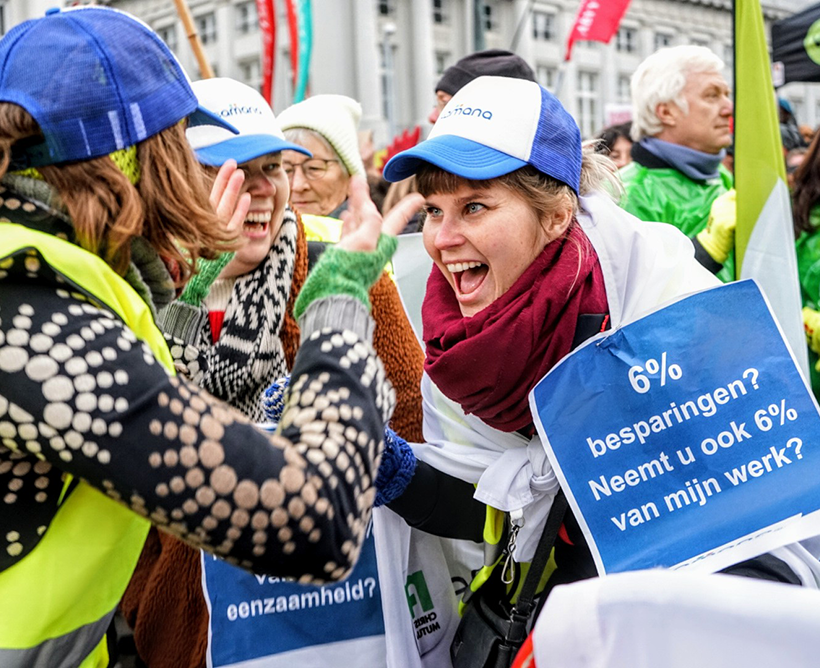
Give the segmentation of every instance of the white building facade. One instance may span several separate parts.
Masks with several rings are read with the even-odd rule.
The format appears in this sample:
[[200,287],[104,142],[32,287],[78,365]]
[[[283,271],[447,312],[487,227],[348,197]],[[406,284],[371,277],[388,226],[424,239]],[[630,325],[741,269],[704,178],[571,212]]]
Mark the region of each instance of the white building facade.
[[[685,44],[707,45],[727,63],[727,79],[732,80],[732,23],[731,0],[632,0],[616,37],[608,44],[577,42],[570,61],[564,62],[566,41],[581,0],[483,0],[477,16],[474,0],[312,0],[313,50],[310,65],[309,93],[341,93],[358,99],[363,105],[362,129],[374,129],[378,145],[386,142],[389,135],[425,122],[434,101],[434,85],[444,69],[475,49],[477,31],[483,36],[484,48],[513,49],[531,64],[541,84],[554,91],[577,120],[585,137],[592,136],[629,103],[629,77],[643,59],[662,46]],[[189,7],[215,75],[236,78],[256,87],[261,87],[261,41],[255,0],[189,0]],[[99,2],[137,15],[156,30],[177,55],[192,77],[197,79],[199,69],[172,0],[110,0]],[[273,110],[279,110],[291,104],[290,50],[284,0],[274,0],[277,16],[277,49],[274,77]],[[793,104],[799,123],[820,125],[820,84],[791,84],[780,91]],[[22,20],[41,15],[60,0],[0,0],[0,29],[4,32]],[[809,0],[763,0],[766,25],[804,7]]]

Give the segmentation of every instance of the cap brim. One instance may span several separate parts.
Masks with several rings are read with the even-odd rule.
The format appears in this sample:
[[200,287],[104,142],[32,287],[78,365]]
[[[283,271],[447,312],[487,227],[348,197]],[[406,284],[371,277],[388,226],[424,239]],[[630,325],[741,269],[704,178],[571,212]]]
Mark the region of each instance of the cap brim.
[[200,163],[211,166],[220,166],[230,159],[234,160],[239,164],[245,163],[267,154],[278,153],[284,150],[298,151],[312,158],[311,152],[302,147],[284,140],[273,135],[245,135],[231,138],[218,143],[196,149],[195,153]]
[[527,162],[463,137],[452,135],[442,135],[427,140],[395,156],[384,166],[383,175],[386,180],[392,182],[400,181],[413,175],[418,171],[422,163],[429,163],[465,179],[482,180],[498,177],[526,166]]
[[200,105],[188,117],[188,126],[193,127],[205,125],[212,125],[226,129],[234,134],[239,134],[239,130],[234,126],[223,119]]

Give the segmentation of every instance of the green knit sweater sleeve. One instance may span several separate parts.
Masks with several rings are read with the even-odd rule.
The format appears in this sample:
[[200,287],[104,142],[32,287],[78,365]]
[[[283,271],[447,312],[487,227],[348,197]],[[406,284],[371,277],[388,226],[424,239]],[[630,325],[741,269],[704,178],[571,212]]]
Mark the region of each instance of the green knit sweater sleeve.
[[294,306],[294,315],[298,320],[313,301],[333,295],[341,294],[354,297],[370,308],[368,293],[370,288],[378,279],[397,247],[397,237],[381,234],[375,252],[349,251],[332,246],[325,250],[308,276]]
[[231,252],[223,253],[213,260],[207,260],[200,257],[197,262],[197,272],[186,285],[184,290],[179,299],[183,302],[197,307],[201,305],[202,300],[208,295],[211,285],[225,267],[234,257],[235,253]]

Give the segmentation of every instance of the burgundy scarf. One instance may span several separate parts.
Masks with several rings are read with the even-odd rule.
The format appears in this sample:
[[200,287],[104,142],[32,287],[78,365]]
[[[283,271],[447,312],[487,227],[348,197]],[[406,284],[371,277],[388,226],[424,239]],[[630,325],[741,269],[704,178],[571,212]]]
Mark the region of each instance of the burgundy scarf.
[[571,349],[579,315],[608,313],[603,277],[597,254],[576,222],[564,238],[550,242],[508,291],[487,307],[471,317],[462,316],[454,291],[437,266],[433,267],[422,308],[423,334],[426,347],[425,370],[436,385],[447,397],[461,405],[466,413],[476,415],[491,427],[511,433],[532,423],[527,396],[536,383]]

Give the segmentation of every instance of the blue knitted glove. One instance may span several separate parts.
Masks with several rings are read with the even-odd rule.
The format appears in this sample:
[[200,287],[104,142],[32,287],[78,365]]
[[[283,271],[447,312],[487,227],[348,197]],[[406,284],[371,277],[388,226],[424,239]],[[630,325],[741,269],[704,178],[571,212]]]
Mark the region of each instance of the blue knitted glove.
[[375,483],[377,491],[373,507],[378,507],[389,503],[400,496],[406,489],[415,471],[416,465],[416,457],[407,442],[386,425],[385,430],[385,445],[380,466],[377,475]]
[[290,382],[290,375],[286,375],[273,383],[265,390],[262,401],[262,407],[267,421],[271,423],[278,424],[281,419],[284,408],[285,398],[285,394]]

